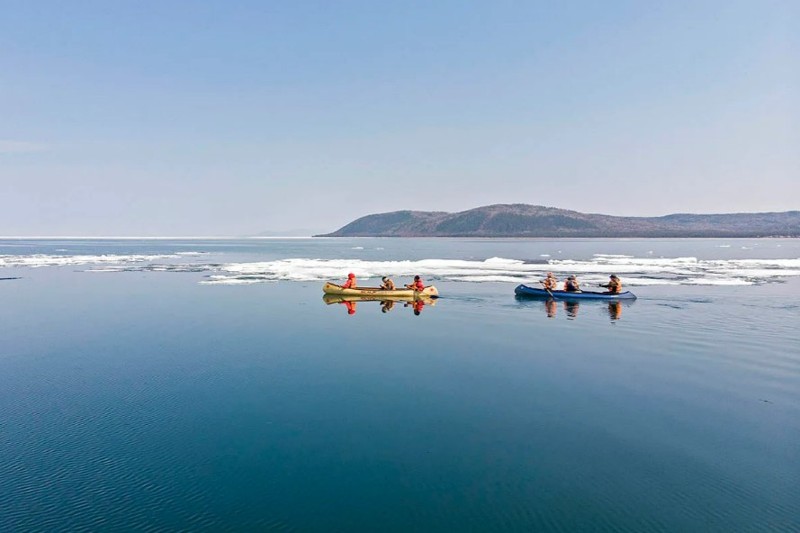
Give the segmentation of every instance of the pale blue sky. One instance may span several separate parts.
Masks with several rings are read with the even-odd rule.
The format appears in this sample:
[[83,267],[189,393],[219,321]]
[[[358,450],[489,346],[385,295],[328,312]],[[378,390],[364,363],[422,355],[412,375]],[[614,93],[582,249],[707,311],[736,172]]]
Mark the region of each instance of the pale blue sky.
[[674,212],[780,211],[800,207],[800,1],[643,2],[464,2],[264,2],[97,2],[0,1],[0,235],[239,235],[297,228],[329,231],[367,213],[404,209],[455,211],[493,203],[530,203],[618,215],[659,215]]

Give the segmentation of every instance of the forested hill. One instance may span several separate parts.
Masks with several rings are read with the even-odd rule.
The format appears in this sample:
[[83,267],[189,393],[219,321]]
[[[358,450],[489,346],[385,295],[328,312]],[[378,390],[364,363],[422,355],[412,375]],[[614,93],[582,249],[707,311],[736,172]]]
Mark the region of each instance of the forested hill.
[[556,208],[522,204],[497,204],[455,213],[414,211],[399,211],[364,216],[331,233],[317,236],[332,237],[370,236],[405,237],[760,237],[776,236],[800,237],[800,211],[773,213],[700,214],[675,214],[658,217],[625,217],[584,213]]

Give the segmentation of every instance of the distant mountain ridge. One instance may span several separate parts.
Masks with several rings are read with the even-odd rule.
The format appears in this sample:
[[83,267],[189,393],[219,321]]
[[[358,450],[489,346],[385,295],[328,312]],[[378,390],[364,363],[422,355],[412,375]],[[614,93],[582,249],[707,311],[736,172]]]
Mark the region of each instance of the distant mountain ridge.
[[800,237],[800,211],[757,213],[711,214],[674,214],[658,217],[626,217],[586,213],[556,208],[525,204],[496,204],[454,213],[405,210],[364,216],[331,233],[316,236],[323,237],[348,237],[359,236],[382,237],[609,237],[775,237]]

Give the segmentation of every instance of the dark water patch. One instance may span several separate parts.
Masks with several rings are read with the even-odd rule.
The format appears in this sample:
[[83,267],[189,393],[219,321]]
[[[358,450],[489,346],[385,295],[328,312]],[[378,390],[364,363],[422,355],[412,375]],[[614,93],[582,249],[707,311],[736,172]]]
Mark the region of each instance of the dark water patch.
[[695,297],[691,298],[687,298],[685,301],[686,301],[690,303],[707,304],[714,303],[714,300],[710,298],[702,298]]
[[494,298],[489,297],[469,296],[460,295],[451,293],[451,294],[440,295],[436,297],[436,300],[443,300],[448,301],[459,302],[469,304],[474,304],[485,303],[493,300]]
[[792,304],[774,305],[770,305],[768,304],[764,306],[769,309],[780,310],[786,310],[791,311],[800,310],[800,304]]
[[676,303],[671,303],[657,302],[656,305],[664,307],[666,307],[674,309],[682,310],[687,308],[687,306]]
[[647,297],[640,297],[639,300],[645,300],[651,302],[663,304],[669,304],[673,303],[678,304],[712,304],[716,301],[707,297],[679,296],[673,297],[657,297],[649,296]]
[[0,281],[5,281],[22,279],[22,277],[0,277]]

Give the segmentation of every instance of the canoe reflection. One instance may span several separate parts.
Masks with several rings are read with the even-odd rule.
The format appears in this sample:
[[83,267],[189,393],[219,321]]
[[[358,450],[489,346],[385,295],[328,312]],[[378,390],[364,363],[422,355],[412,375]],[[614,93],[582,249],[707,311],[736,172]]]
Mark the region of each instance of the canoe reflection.
[[543,308],[547,318],[556,318],[559,312],[560,305],[563,306],[563,310],[568,320],[576,320],[582,306],[589,309],[601,309],[607,313],[612,323],[620,320],[622,316],[623,308],[634,305],[634,301],[612,301],[608,302],[591,300],[559,300],[551,299],[533,300],[517,297],[517,301],[527,307],[534,307]]
[[381,313],[387,313],[393,310],[396,303],[403,303],[403,308],[411,308],[413,314],[419,316],[425,307],[435,305],[436,299],[432,298],[397,297],[361,296],[347,296],[324,294],[323,299],[324,303],[328,305],[337,304],[344,305],[349,315],[355,314],[359,303],[368,302],[376,302],[379,306]]

